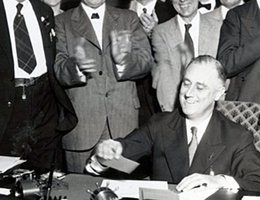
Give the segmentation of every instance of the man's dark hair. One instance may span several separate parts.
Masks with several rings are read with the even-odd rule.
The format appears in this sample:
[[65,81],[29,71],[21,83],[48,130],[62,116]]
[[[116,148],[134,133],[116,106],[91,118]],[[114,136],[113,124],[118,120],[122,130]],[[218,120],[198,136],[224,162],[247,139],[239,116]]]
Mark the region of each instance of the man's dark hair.
[[193,58],[189,64],[188,65],[186,69],[192,64],[205,64],[205,65],[209,64],[213,64],[215,67],[218,73],[218,76],[221,81],[223,84],[224,86],[226,81],[227,77],[226,79],[226,74],[225,70],[223,66],[218,60],[213,57],[209,55],[200,55],[200,56]]

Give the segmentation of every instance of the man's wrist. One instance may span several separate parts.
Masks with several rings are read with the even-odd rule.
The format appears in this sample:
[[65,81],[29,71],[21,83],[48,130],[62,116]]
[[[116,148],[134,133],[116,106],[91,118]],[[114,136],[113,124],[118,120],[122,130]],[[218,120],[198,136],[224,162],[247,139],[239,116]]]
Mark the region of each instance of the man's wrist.
[[86,171],[93,174],[97,175],[101,175],[100,174],[108,169],[109,168],[101,164],[98,160],[96,155],[93,155],[88,161],[85,167]]

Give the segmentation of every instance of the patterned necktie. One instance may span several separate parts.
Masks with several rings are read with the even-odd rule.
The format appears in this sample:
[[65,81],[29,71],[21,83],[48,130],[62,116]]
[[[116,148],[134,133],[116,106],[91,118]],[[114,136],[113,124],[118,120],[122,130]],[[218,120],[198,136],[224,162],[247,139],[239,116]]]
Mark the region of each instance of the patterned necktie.
[[16,45],[18,61],[18,66],[28,73],[31,74],[35,68],[36,66],[36,61],[31,42],[26,25],[24,17],[21,13],[21,10],[23,6],[22,4],[18,3],[16,7],[17,7],[17,13],[15,17],[13,26],[14,30]]
[[98,13],[94,13],[91,15],[91,19],[99,19],[99,14]]
[[185,36],[184,41],[190,51],[191,54],[193,58],[194,56],[194,46],[191,36],[189,32],[189,28],[190,29],[192,25],[190,24],[185,24]]
[[196,151],[198,145],[197,136],[197,128],[195,127],[191,127],[192,138],[191,141],[188,146],[189,146],[189,161],[190,167],[192,162],[192,161]]

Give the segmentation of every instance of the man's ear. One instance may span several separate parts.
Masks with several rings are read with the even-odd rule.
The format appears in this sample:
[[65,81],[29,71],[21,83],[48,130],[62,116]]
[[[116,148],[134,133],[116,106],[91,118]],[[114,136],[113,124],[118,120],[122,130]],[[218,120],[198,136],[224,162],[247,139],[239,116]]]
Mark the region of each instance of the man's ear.
[[221,87],[217,90],[217,91],[215,99],[215,101],[222,100],[226,99],[225,98],[225,92],[226,90],[224,86],[223,86]]

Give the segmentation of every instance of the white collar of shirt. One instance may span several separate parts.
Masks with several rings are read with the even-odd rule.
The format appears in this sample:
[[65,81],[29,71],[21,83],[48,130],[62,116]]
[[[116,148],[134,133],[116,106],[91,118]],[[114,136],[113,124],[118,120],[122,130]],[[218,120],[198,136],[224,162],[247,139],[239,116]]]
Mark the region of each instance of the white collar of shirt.
[[6,12],[7,22],[9,30],[11,44],[13,57],[14,66],[15,78],[26,78],[37,77],[47,72],[47,69],[44,49],[43,47],[41,31],[39,25],[39,24],[30,1],[26,0],[22,2],[23,6],[21,13],[24,17],[31,41],[35,56],[36,57],[37,65],[33,72],[30,74],[26,73],[25,71],[18,67],[18,63],[16,47],[14,32],[13,27],[14,18],[15,18],[17,12],[17,8],[16,7],[19,2],[15,0],[3,0],[4,6]]
[[[198,56],[199,41],[199,37],[200,19],[200,14],[198,11],[197,13],[190,23],[192,25],[190,29],[189,28],[189,32],[193,41],[195,53],[195,57]],[[184,40],[185,34],[185,24],[187,24],[178,13],[177,18],[177,19],[183,40]]]
[[196,127],[197,129],[197,140],[199,144],[205,132],[210,120],[212,115],[211,115],[203,121],[199,123],[194,123],[188,119],[186,119],[186,123],[187,137],[188,144],[190,143],[192,136],[191,127]]
[[143,12],[143,8],[146,8],[147,12],[147,14],[151,15],[155,7],[157,0],[153,0],[149,2],[148,3],[148,4],[144,6],[144,5],[137,1],[136,2],[136,11],[139,18],[140,16]]
[[222,5],[220,6],[222,18],[225,19],[228,11],[230,10],[226,7]]
[[[222,5],[220,6],[222,17],[224,20],[226,17],[227,13],[230,9]],[[244,3],[244,1],[241,1],[239,5],[245,4]]]
[[260,0],[257,0],[258,7],[260,8]]
[[[105,12],[105,7],[106,9],[105,3],[98,7],[99,8],[94,9],[90,7],[83,3],[81,3],[82,6],[87,15],[88,16],[91,23],[95,32],[97,38],[101,48],[102,48],[102,34],[103,24]],[[98,13],[99,17],[99,19],[91,19],[91,15],[94,13]]]

